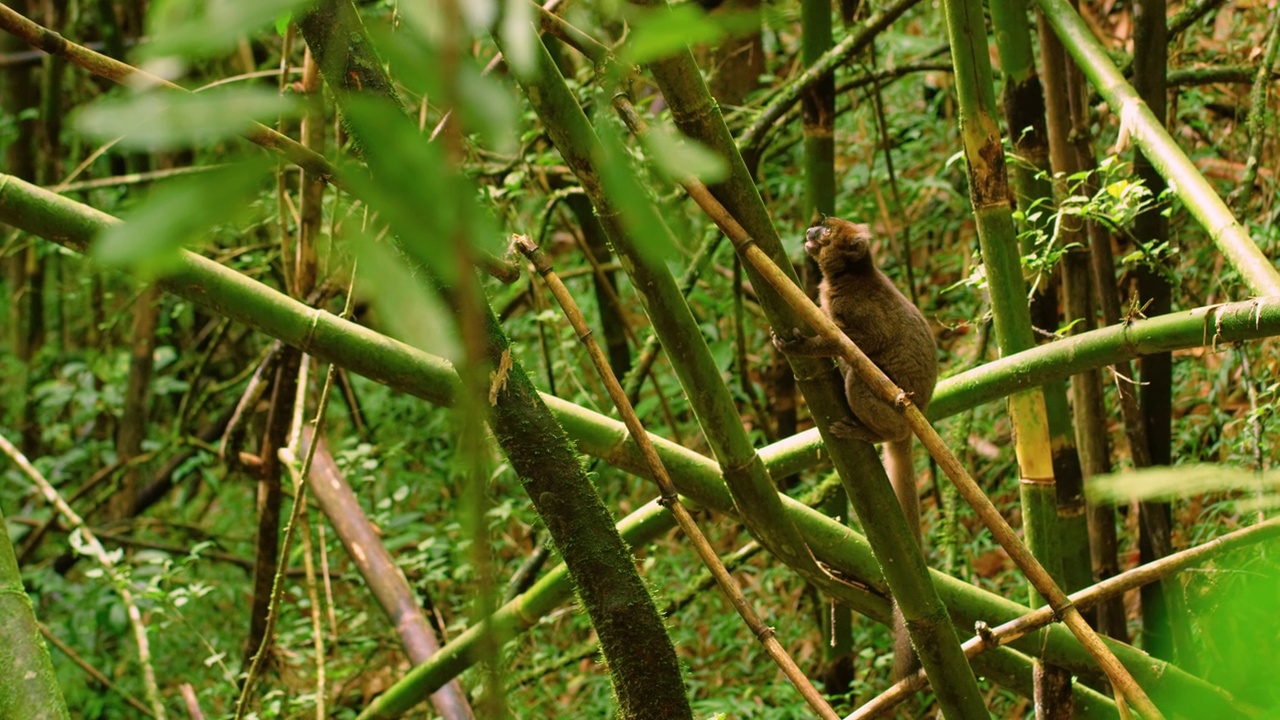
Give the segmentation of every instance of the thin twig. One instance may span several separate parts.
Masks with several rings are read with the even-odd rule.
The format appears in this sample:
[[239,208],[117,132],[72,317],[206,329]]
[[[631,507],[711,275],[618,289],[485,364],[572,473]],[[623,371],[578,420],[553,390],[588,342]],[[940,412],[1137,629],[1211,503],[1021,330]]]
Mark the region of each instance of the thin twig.
[[83,520],[59,494],[56,490],[13,444],[0,434],[0,451],[10,458],[18,468],[33,481],[47,501],[65,518],[71,528],[80,531],[84,544],[77,550],[96,559],[103,567],[122,600],[138,646],[139,663],[142,667],[144,687],[154,718],[165,720],[166,714],[160,698],[150,651],[147,630],[129,587],[130,581],[121,573],[96,536]]
[[154,717],[154,712],[139,700],[123,690],[100,671],[89,663],[53,633],[44,623],[37,621],[38,627],[42,635],[56,648],[93,679],[111,691],[119,694],[124,701],[149,717]]
[[[295,494],[294,503],[281,545],[279,555],[281,559],[275,575],[267,619],[261,643],[255,653],[238,700],[235,715],[236,720],[240,720],[245,716],[253,687],[261,673],[279,614],[279,609],[284,587],[283,577],[287,569],[289,552],[300,518],[306,507],[307,486],[302,480],[309,472],[318,443],[310,443],[300,467],[292,445],[281,448],[279,454],[294,480]],[[334,379],[335,366],[330,364],[313,421],[313,432],[318,434],[323,423]],[[349,287],[342,317],[349,317],[354,297],[353,291]],[[352,271],[352,286],[355,280],[355,267]],[[298,392],[304,392],[305,383]]]

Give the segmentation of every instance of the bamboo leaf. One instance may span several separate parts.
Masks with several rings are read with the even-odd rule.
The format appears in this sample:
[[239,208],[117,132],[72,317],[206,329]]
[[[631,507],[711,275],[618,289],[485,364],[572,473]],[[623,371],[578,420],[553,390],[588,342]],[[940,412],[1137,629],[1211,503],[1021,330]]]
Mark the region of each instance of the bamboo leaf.
[[106,265],[131,268],[147,277],[162,275],[179,260],[179,252],[184,245],[207,236],[212,228],[233,223],[250,212],[252,205],[251,198],[259,192],[265,179],[270,177],[271,162],[266,158],[256,158],[250,161],[233,163],[205,173],[183,177],[158,186],[143,203],[125,217],[125,222],[111,226],[102,233],[94,244],[92,256]]
[[279,19],[291,15],[294,10],[303,4],[303,0],[257,0],[250,2],[235,0],[164,0],[152,4],[148,19],[148,36],[155,39],[141,48],[144,56],[150,58],[174,55],[190,58],[208,57],[234,48],[247,33],[268,26],[278,26]]
[[703,145],[684,136],[674,129],[660,124],[655,125],[645,139],[646,150],[659,171],[671,181],[678,182],[691,176],[696,177],[703,182],[710,184],[719,182],[728,176],[728,166],[724,160]]
[[447,161],[440,143],[428,142],[394,104],[363,97],[351,97],[344,106],[345,117],[355,130],[355,137],[381,137],[380,141],[362,147],[368,164],[381,170],[375,177],[358,170],[345,172],[344,176],[391,227],[399,238],[403,248],[416,262],[429,269],[445,284],[451,284],[457,273],[451,246],[456,233],[465,233],[470,243],[496,254],[501,254],[501,235],[492,219],[476,203],[476,185],[457,173]]
[[75,125],[79,131],[97,139],[106,140],[122,136],[121,147],[146,151],[160,151],[207,144],[244,133],[258,120],[269,120],[298,114],[298,103],[271,90],[245,87],[225,87],[194,94],[176,93],[157,89],[126,97],[102,100],[76,116]]
[[1260,486],[1259,476],[1247,470],[1219,465],[1196,464],[1171,467],[1154,467],[1093,477],[1086,485],[1090,500],[1118,502],[1127,502],[1132,499],[1145,500],[1171,499],[1209,492],[1246,491],[1257,491]]

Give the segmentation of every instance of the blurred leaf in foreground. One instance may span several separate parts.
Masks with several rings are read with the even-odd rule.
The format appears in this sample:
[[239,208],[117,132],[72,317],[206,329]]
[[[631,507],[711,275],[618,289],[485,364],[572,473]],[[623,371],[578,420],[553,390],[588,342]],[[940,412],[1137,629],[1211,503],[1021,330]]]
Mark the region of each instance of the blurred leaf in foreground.
[[208,144],[238,135],[250,129],[255,121],[274,121],[279,117],[296,115],[299,108],[296,102],[269,89],[244,87],[223,87],[192,94],[157,88],[130,96],[107,99],[94,104],[78,115],[75,122],[81,132],[101,140],[123,137],[120,144],[123,148],[145,151],[161,151]]
[[151,4],[148,20],[148,35],[152,40],[141,47],[143,57],[152,58],[175,55],[190,58],[199,58],[219,54],[232,49],[249,33],[275,24],[281,16],[287,16],[304,4],[304,0],[255,0],[249,3],[238,0],[160,0]]
[[1088,481],[1087,493],[1091,502],[1127,502],[1133,499],[1142,500],[1173,499],[1209,492],[1236,491],[1257,491],[1261,486],[1258,476],[1248,470],[1217,465],[1202,465],[1197,464],[1171,467],[1155,467],[1097,476]]
[[222,166],[208,172],[185,176],[158,185],[138,207],[126,215],[123,223],[113,226],[101,235],[94,244],[92,254],[95,259],[107,265],[130,267],[149,277],[162,275],[178,257],[179,251],[184,245],[206,237],[215,226],[233,223],[251,212],[252,200],[269,177],[273,162],[265,156]]

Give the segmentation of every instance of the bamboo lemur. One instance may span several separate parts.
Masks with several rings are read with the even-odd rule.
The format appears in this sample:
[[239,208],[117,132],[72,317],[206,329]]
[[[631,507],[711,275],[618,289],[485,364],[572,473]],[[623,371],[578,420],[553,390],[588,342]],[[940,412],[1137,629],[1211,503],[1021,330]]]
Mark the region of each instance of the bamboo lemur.
[[[936,342],[924,316],[876,266],[871,255],[871,236],[867,226],[829,217],[806,232],[805,251],[816,259],[823,276],[819,289],[821,307],[837,325],[893,382],[903,389],[922,412],[926,410],[934,390],[937,375]],[[898,500],[918,543],[921,539],[918,500],[911,450],[912,433],[904,417],[892,406],[879,398],[860,380],[843,359],[836,358],[844,378],[846,400],[855,420],[834,424],[830,429],[834,436],[884,443],[884,464]],[[896,604],[894,610],[895,657],[893,675],[896,681],[914,670],[917,663]],[[800,337],[784,340],[775,336],[775,345],[788,354],[818,357],[838,355],[836,345],[819,337]]]

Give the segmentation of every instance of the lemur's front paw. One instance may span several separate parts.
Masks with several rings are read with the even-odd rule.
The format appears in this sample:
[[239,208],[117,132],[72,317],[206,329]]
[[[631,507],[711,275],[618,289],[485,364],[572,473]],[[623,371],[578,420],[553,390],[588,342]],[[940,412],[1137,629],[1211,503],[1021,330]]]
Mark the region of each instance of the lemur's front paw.
[[793,349],[803,345],[807,340],[799,328],[791,328],[791,338],[785,338],[779,335],[777,332],[771,331],[771,337],[774,347],[781,352],[789,354]]
[[857,420],[842,420],[831,424],[829,430],[832,436],[837,438],[874,443],[883,440],[867,427]]
[[829,430],[832,436],[845,439],[860,439],[857,426],[850,422],[842,420],[834,423],[829,426]]

